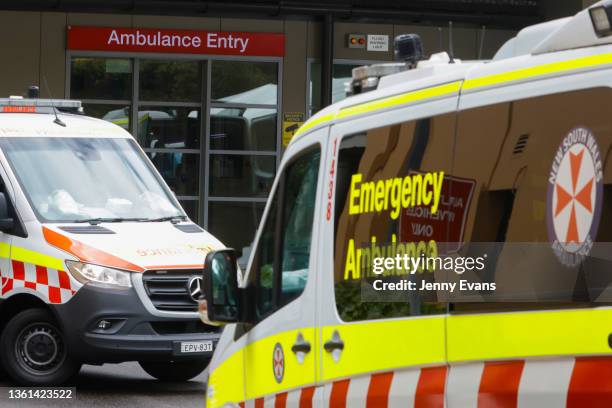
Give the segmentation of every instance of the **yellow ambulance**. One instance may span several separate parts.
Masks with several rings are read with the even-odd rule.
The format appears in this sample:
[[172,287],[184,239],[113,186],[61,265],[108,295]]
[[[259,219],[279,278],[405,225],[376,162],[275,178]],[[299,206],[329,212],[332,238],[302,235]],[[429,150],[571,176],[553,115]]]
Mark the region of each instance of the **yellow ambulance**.
[[[406,62],[390,67],[371,67],[354,70],[350,92],[356,95],[321,111],[302,126],[284,154],[244,276],[238,276],[234,253],[230,249],[208,253],[200,317],[225,326],[208,371],[207,407],[235,406],[246,407],[557,407],[612,406],[612,261],[612,64],[612,3],[606,0],[571,17],[524,28],[487,62],[460,63],[444,53],[420,60],[414,36]],[[383,297],[368,298],[372,259],[385,253],[389,256],[483,255],[485,267],[462,275],[472,283],[497,283],[497,293],[481,287],[464,296],[416,296],[401,292],[404,301]],[[437,209],[424,205],[439,174]],[[440,275],[424,270],[416,275],[440,282]],[[422,188],[415,203],[407,192]],[[401,72],[382,76],[394,68]]]

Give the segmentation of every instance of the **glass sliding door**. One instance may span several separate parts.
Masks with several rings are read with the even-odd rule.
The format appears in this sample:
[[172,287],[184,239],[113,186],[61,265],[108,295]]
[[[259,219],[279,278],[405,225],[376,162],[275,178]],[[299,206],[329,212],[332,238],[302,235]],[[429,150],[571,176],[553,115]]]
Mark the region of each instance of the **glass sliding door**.
[[142,59],[137,61],[138,77],[137,123],[135,136],[141,145],[179,200],[190,218],[196,222],[200,222],[200,182],[201,150],[202,62],[186,60],[168,60],[164,59],[154,60]]
[[208,226],[210,231],[227,245],[234,248],[246,258],[276,173],[278,157],[278,132],[279,68],[276,62],[212,60],[210,71],[210,96],[207,186],[208,200]]
[[76,57],[71,59],[70,72],[70,83],[69,94],[71,98],[81,100],[86,114],[95,117],[110,121],[130,131],[130,122],[132,101],[133,60],[123,58],[89,57]]
[[238,250],[246,260],[274,178],[280,155],[279,128],[281,59],[230,59],[163,55],[146,57],[99,53],[92,55],[69,54],[67,93],[70,98],[81,99],[86,114],[107,120],[131,132],[164,178],[191,219],[207,229],[225,244]]

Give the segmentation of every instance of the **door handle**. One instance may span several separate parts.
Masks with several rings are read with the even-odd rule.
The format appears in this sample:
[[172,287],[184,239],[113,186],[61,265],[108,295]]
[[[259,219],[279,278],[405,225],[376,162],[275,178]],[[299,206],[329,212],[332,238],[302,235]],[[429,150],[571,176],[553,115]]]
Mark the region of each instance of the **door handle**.
[[342,351],[344,348],[344,343],[340,337],[338,331],[334,331],[334,332],[331,339],[324,343],[324,347],[325,351],[331,353],[335,351],[335,350]]
[[304,339],[303,333],[298,333],[297,338],[295,342],[291,348],[292,351],[296,356],[298,364],[303,364],[305,360],[306,355],[311,351],[311,344]]
[[300,353],[298,352],[305,353],[309,353],[311,350],[311,344],[305,340],[301,333],[299,333],[295,343],[294,344],[291,349],[295,354]]

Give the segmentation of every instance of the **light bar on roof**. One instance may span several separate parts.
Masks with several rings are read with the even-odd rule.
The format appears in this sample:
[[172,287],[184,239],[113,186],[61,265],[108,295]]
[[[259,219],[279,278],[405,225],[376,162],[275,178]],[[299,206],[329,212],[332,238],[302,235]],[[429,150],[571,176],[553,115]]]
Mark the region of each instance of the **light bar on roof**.
[[16,98],[12,97],[10,98],[0,98],[0,106],[22,106],[45,107],[66,108],[76,109],[81,108],[81,101],[75,100],[51,99],[32,99]]

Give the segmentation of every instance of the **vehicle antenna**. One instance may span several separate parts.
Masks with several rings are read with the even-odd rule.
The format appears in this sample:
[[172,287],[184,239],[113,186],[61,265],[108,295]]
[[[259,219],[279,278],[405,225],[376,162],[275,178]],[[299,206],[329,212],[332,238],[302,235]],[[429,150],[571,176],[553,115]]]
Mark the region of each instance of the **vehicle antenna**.
[[486,30],[486,26],[484,25],[483,25],[481,30],[480,41],[478,56],[479,61],[481,58],[482,60],[482,55],[484,46],[484,42]]
[[449,55],[450,59],[449,63],[454,64],[454,55],[453,36],[453,22],[449,20]]
[[52,103],[51,103],[55,118],[53,122],[54,123],[63,127],[66,127],[66,123],[61,120],[58,115],[58,111],[57,109],[53,103],[54,100],[51,93],[46,77],[44,74],[42,75],[46,90],[49,95],[51,99]]

